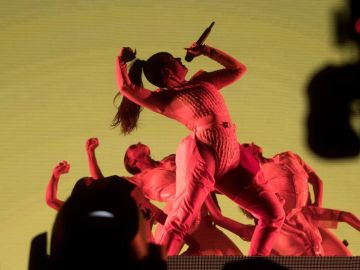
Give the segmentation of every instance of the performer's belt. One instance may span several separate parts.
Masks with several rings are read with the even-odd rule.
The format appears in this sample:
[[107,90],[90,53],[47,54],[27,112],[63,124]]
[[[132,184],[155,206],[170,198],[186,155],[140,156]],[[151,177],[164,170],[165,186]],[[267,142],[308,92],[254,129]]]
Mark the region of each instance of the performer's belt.
[[229,128],[234,126],[234,124],[230,122],[228,117],[220,117],[208,116],[196,120],[189,125],[189,127],[191,130],[198,131],[208,129],[214,127],[218,127]]

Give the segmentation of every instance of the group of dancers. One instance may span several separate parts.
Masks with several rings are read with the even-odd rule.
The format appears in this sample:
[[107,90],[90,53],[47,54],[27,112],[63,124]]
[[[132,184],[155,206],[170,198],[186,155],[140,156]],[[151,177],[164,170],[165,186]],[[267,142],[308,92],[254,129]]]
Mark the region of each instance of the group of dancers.
[[[266,256],[270,255],[291,256],[315,256],[334,255],[347,256],[351,254],[344,244],[329,231],[326,227],[335,227],[338,221],[346,222],[355,229],[360,230],[360,221],[354,214],[344,211],[322,208],[323,189],[321,180],[309,166],[297,155],[289,151],[267,158],[263,156],[261,147],[254,144],[241,144],[237,138],[236,127],[231,118],[220,90],[242,77],[247,68],[236,59],[221,50],[208,46],[195,43],[185,50],[196,57],[205,56],[219,63],[224,68],[211,72],[199,71],[188,80],[185,79],[188,69],[182,64],[181,60],[166,52],[156,53],[147,60],[136,59],[136,52],[127,47],[123,48],[116,60],[116,75],[119,92],[123,97],[114,120],[113,126],[120,125],[122,133],[129,134],[136,128],[140,113],[143,107],[175,120],[189,129],[190,134],[180,142],[175,154],[170,155],[159,161],[152,159],[149,146],[140,143],[130,146],[125,153],[124,166],[131,175],[125,179],[136,186],[131,193],[144,215],[146,222],[147,239],[165,247],[167,255],[179,255],[186,242],[188,249],[182,254],[191,255],[243,255],[243,253],[217,226],[233,232],[245,241],[250,241],[249,256]],[[243,224],[222,215],[216,196],[225,195],[234,202],[254,221],[254,225]],[[54,169],[46,193],[46,201],[50,207],[59,210],[63,203],[57,196],[57,187],[60,175],[69,172],[70,166],[66,161],[62,161]],[[95,150],[99,144],[98,138],[89,138],[86,143],[86,147],[91,177],[82,179],[85,188],[95,181],[101,181],[104,177],[96,159]],[[143,88],[142,72],[150,83],[160,88],[153,91]],[[151,201],[165,202],[165,209],[158,209]],[[127,65],[132,62],[129,71]],[[312,189],[313,201],[310,195]],[[156,224],[156,230],[151,229]]]

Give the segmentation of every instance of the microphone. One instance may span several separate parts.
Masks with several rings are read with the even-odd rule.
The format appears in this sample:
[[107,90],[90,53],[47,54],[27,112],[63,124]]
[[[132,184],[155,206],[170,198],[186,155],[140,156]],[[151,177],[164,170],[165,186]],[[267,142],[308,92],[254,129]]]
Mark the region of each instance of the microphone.
[[[210,33],[213,26],[214,26],[215,22],[212,22],[208,28],[207,27],[196,42],[197,45],[202,45],[203,43]],[[191,62],[195,56],[195,55],[189,52],[187,52],[185,58],[185,59],[187,62]]]

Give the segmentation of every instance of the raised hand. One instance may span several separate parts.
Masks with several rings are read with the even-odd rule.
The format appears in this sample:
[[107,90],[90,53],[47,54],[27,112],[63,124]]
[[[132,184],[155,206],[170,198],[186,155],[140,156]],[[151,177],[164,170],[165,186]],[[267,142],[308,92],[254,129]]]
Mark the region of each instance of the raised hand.
[[62,160],[64,161],[59,162],[57,166],[53,169],[53,175],[58,178],[60,177],[60,175],[68,173],[70,169],[70,164],[66,162],[68,161]]
[[88,152],[92,152],[99,146],[99,142],[98,138],[94,137],[92,138],[87,139],[86,144],[86,151]]

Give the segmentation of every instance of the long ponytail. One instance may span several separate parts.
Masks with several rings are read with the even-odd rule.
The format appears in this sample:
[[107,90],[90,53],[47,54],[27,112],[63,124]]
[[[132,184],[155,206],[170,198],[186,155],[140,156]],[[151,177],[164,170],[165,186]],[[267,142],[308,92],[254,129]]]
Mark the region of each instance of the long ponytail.
[[[142,110],[142,107],[123,96],[122,100],[119,106],[118,105],[118,110],[116,114],[113,119],[111,126],[114,127],[120,126],[121,133],[125,135],[130,134],[133,130],[137,128],[138,119]],[[144,61],[136,59],[131,66],[129,70],[129,77],[132,83],[139,86],[143,87],[142,78],[142,72]],[[115,96],[113,100],[115,102],[120,93],[118,92]]]

